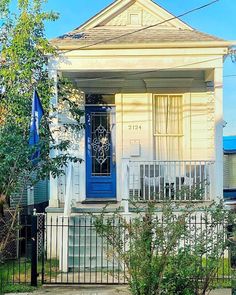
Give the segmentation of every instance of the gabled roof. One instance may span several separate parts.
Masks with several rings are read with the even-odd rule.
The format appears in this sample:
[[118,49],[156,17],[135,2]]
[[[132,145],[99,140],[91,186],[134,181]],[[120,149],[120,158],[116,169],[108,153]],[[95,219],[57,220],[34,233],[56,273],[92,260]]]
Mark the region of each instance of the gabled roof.
[[[143,13],[143,21],[141,25],[145,25],[162,22],[168,19],[173,18],[173,15],[161,7],[150,0],[117,0],[110,5],[99,13],[83,24],[76,29],[81,30],[85,30],[100,26],[117,26],[127,25],[129,21],[127,13],[135,14],[136,13]],[[179,19],[174,19],[165,23],[164,27],[172,27],[186,29],[192,29],[192,28]]]
[[160,6],[149,0],[117,0],[86,22],[71,32],[52,40],[52,44],[62,49],[71,48],[76,48],[99,47],[108,48],[112,46],[137,47],[137,46],[144,47],[146,44],[148,48],[153,44],[165,44],[169,46],[177,44],[209,42],[213,44],[213,42],[217,43],[225,41],[214,36],[202,33],[195,30],[168,12]]

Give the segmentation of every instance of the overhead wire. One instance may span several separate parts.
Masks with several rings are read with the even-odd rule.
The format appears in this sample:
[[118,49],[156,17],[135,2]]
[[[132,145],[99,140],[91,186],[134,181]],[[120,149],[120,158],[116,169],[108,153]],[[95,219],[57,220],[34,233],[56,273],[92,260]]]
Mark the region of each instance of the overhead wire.
[[[63,51],[63,54],[77,50],[84,49],[100,44],[115,40],[138,32],[146,30],[150,28],[156,27],[172,20],[181,18],[182,17],[194,12],[205,8],[214,4],[220,1],[221,0],[215,0],[200,6],[187,11],[183,13],[158,23],[141,28],[115,37],[102,40],[95,42],[94,43],[85,45],[65,51]],[[154,72],[176,69],[181,67],[193,65],[210,61],[213,61],[222,58],[216,58],[212,59],[209,59],[198,62],[187,64],[177,65],[176,67],[164,68],[146,71],[139,71],[126,74],[125,77],[129,76],[133,76],[151,73],[156,73]],[[91,78],[80,78],[84,81],[90,81],[106,79],[115,79],[124,78],[124,76],[112,76],[108,76]],[[236,76],[236,75],[227,75],[223,77],[232,77]]]
[[152,25],[151,25],[135,30],[134,31],[123,34],[120,35],[115,37],[109,38],[95,42],[94,43],[85,45],[75,48],[65,51],[63,51],[63,54],[77,50],[85,49],[93,46],[101,44],[118,39],[128,36],[132,34],[146,30],[150,28],[156,27],[170,21],[181,18],[182,17],[194,12],[205,8],[210,6],[217,2],[221,1],[219,0],[215,0],[201,6],[194,8],[183,13],[165,20]]
[[229,75],[224,75],[223,77],[225,78],[236,77],[236,74],[233,74]]

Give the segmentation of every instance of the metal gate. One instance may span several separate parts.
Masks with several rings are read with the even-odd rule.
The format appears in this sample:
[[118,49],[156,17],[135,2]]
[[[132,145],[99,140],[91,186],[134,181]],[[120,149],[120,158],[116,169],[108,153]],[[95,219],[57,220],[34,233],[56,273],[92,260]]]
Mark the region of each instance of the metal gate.
[[93,221],[93,217],[80,215],[82,216],[64,217],[49,218],[45,224],[46,241],[45,246],[45,252],[43,268],[44,269],[43,282],[45,284],[112,284],[127,284],[127,269],[120,261],[119,256],[115,253],[115,249],[103,237],[98,235]]

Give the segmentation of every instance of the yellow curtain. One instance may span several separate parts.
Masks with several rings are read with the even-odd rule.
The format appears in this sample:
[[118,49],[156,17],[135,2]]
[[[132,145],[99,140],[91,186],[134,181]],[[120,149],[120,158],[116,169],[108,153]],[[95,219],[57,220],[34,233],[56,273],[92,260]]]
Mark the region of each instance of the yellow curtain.
[[183,117],[183,97],[179,95],[164,95],[162,96],[155,96],[155,126],[156,148],[156,156],[158,160],[181,160],[182,158]]

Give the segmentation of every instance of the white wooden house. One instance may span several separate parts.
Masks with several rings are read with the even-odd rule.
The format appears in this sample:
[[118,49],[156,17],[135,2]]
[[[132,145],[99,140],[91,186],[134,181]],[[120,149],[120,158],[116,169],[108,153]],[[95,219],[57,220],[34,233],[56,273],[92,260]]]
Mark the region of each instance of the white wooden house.
[[[177,198],[173,192],[185,185],[190,188],[198,183],[205,187],[199,201],[209,201],[222,196],[223,189],[222,120],[222,75],[223,61],[231,44],[218,38],[196,31],[150,0],[118,0],[75,30],[52,41],[63,53],[60,58],[51,60],[50,67],[51,75],[56,79],[58,74],[68,77],[76,83],[82,94],[80,98],[84,107],[86,128],[79,134],[64,134],[65,138],[73,139],[71,153],[80,157],[84,160],[82,164],[70,165],[65,176],[55,180],[51,179],[50,190],[50,210],[62,212],[65,203],[71,208],[95,207],[105,201],[114,201],[118,204],[129,197],[135,197],[141,200],[154,199],[161,200],[168,197]],[[188,194],[179,196],[178,201],[188,201]],[[56,124],[62,124],[66,117],[59,115]],[[53,103],[58,104],[56,96]],[[71,198],[64,200],[67,195]]]
[[[82,212],[84,210],[93,210],[104,206],[104,202],[113,202],[114,207],[122,205],[128,212],[127,198],[135,198],[141,201],[154,199],[158,201],[168,198],[182,202],[190,201],[189,193],[179,195],[174,193],[184,187],[190,191],[198,185],[201,189],[201,194],[191,198],[196,201],[209,202],[223,195],[223,151],[222,141],[223,119],[222,100],[223,92],[223,62],[232,44],[216,37],[197,31],[162,8],[149,0],[118,0],[73,31],[51,41],[60,51],[60,56],[50,60],[50,72],[56,83],[58,74],[70,78],[81,92],[80,103],[85,112],[84,120],[86,128],[79,133],[57,132],[58,139],[65,138],[72,140],[70,153],[83,159],[82,163],[68,165],[65,176],[50,181],[50,201],[48,213],[58,215]],[[69,119],[63,112],[58,114],[53,125],[55,129]],[[55,106],[59,103],[56,95],[52,102]]]

